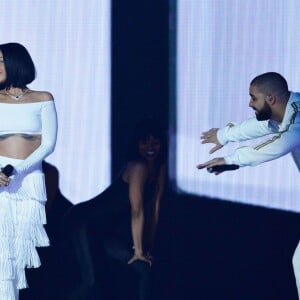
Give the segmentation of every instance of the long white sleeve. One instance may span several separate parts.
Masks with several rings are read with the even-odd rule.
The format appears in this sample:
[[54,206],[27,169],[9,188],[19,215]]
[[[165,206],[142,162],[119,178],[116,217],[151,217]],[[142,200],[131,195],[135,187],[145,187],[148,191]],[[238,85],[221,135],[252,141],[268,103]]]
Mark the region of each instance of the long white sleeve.
[[[225,157],[226,164],[236,164],[240,166],[254,166],[280,157],[294,150],[300,146],[300,115],[299,111],[300,105],[300,93],[292,93],[291,97],[288,103],[283,121],[278,128],[277,133],[270,138],[254,147],[243,147],[239,148],[232,154]],[[241,133],[235,135],[240,137],[239,141],[242,138],[248,136]],[[230,138],[234,137],[234,135],[228,135]],[[260,133],[264,133],[262,129]]]
[[230,123],[224,128],[218,130],[217,135],[219,141],[223,146],[229,142],[235,142],[248,140],[260,137],[268,134],[275,133],[274,128],[271,127],[268,121],[258,121],[255,117],[246,120],[239,124],[234,123]]
[[57,116],[54,101],[47,101],[42,103],[41,110],[41,120],[42,124],[41,139],[41,145],[31,154],[23,161],[19,164],[15,166],[15,175],[21,174],[21,173],[25,172],[33,166],[42,162],[47,156],[53,152],[55,147],[57,135]]
[[239,148],[231,155],[225,157],[226,164],[236,164],[240,166],[254,166],[280,157],[292,151],[297,148],[300,144],[300,123],[295,125],[291,125],[286,131],[280,132],[276,135],[269,139],[253,148],[251,147],[243,147]]

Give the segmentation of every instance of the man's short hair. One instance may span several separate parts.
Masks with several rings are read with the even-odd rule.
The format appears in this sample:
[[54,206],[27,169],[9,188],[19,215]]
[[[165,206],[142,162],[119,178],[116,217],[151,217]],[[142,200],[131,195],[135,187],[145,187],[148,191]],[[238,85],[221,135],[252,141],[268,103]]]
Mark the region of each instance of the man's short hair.
[[288,85],[286,80],[281,74],[274,72],[268,72],[257,76],[251,81],[250,85],[255,86],[259,88],[261,92],[266,93],[274,93],[278,95],[280,95],[284,94],[288,92]]

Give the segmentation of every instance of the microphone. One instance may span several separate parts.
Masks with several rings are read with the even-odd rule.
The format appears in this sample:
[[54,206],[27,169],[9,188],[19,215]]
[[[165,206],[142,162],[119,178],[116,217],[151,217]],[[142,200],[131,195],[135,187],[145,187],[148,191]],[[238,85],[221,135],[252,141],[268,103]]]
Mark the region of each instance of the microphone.
[[12,174],[14,170],[14,167],[11,165],[9,164],[5,166],[6,167],[1,168],[1,172],[8,177],[10,177]]
[[208,167],[207,170],[209,173],[220,172],[226,171],[230,171],[234,170],[239,169],[239,166],[234,164],[230,164],[228,165],[217,165],[212,167]]

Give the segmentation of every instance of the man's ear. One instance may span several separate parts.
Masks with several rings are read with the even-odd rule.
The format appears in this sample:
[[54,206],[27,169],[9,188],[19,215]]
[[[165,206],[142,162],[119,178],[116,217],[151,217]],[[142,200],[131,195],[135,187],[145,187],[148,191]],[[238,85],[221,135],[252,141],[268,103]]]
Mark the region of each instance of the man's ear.
[[266,98],[267,103],[270,105],[274,105],[276,102],[276,97],[273,95],[267,95]]

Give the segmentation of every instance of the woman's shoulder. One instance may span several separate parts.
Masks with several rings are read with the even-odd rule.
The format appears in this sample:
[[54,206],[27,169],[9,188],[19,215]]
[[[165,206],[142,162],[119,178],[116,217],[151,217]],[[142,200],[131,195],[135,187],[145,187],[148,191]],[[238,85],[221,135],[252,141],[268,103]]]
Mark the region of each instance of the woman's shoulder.
[[146,162],[142,160],[136,159],[138,160],[132,160],[127,163],[127,168],[133,168],[146,169],[148,168]]
[[54,99],[53,95],[50,92],[46,91],[39,91],[29,90],[28,94],[27,92],[28,101],[37,102],[42,102],[53,101]]
[[147,174],[148,170],[148,166],[147,165],[144,161],[140,160],[132,160],[128,162],[124,173],[128,174],[129,176],[133,174]]

